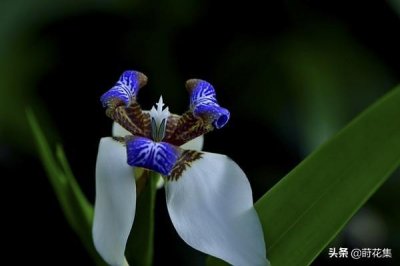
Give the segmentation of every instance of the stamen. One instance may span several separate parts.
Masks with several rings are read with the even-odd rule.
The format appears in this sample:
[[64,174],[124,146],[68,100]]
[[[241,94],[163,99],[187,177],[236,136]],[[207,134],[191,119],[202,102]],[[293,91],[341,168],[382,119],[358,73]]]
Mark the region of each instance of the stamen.
[[167,106],[164,110],[163,107],[165,104],[164,105],[163,100],[161,95],[157,104],[156,102],[157,109],[153,106],[151,110],[150,111],[151,120],[152,136],[153,140],[157,142],[161,141],[165,136],[167,120],[170,115],[169,109]]

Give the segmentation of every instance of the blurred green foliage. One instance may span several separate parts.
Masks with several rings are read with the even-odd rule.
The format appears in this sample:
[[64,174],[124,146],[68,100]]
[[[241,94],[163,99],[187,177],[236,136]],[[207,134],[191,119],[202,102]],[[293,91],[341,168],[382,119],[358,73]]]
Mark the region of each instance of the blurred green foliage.
[[[263,194],[303,158],[332,136],[355,116],[399,81],[397,47],[396,30],[389,32],[390,40],[377,33],[389,30],[390,23],[398,25],[399,1],[376,2],[354,7],[351,3],[326,3],[327,9],[312,1],[271,1],[265,9],[252,0],[248,3],[218,2],[193,0],[137,1],[122,0],[110,1],[83,0],[79,1],[55,0],[17,1],[5,0],[0,2],[0,157],[8,165],[13,159],[2,148],[12,146],[24,159],[34,146],[25,111],[27,106],[33,106],[50,143],[62,140],[77,179],[84,193],[92,197],[93,177],[89,164],[94,164],[98,138],[108,133],[108,121],[102,119],[98,97],[124,68],[137,68],[150,76],[149,89],[140,93],[147,107],[146,99],[156,99],[161,92],[169,91],[164,96],[174,112],[183,111],[187,104],[182,82],[188,78],[199,77],[209,80],[216,86],[220,101],[232,111],[231,123],[222,131],[206,137],[206,149],[230,155],[243,167],[252,182],[256,199]],[[386,241],[388,246],[399,251],[400,219],[395,202],[400,181],[397,174],[384,185],[368,203],[384,221],[389,234]],[[254,146],[247,143],[254,139],[265,153],[265,158],[254,158],[250,155]],[[360,38],[360,29],[372,39]],[[78,97],[72,97],[71,92],[82,92]],[[386,17],[391,19],[385,22],[379,20]],[[345,230],[340,240],[346,239]],[[369,16],[380,13],[380,17]],[[376,44],[370,43],[374,37]]]
[[391,4],[393,8],[398,14],[400,17],[400,1],[398,0],[389,0],[388,2]]
[[28,109],[27,112],[27,118],[30,124],[34,138],[37,144],[37,149],[50,182],[58,199],[60,205],[67,220],[71,227],[77,234],[88,251],[97,263],[99,265],[105,265],[97,254],[97,253],[92,242],[91,231],[93,220],[93,207],[82,192],[70,168],[62,147],[58,144],[55,157],[54,154],[32,110]]

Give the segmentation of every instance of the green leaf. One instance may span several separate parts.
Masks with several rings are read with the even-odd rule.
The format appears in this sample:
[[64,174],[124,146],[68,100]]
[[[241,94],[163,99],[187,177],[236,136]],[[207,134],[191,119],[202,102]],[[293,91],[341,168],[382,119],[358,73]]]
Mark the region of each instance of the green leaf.
[[97,265],[106,265],[99,256],[95,249],[92,241],[91,232],[93,217],[93,208],[84,195],[75,179],[69,166],[61,145],[57,145],[56,150],[56,159],[38,123],[32,110],[28,109],[27,112],[27,117],[37,144],[38,151],[49,180],[52,186],[66,218],[71,227],[78,235],[86,248],[95,261]]
[[[261,198],[255,205],[262,223],[267,247],[267,255],[273,266],[309,265],[341,230],[349,220],[393,172],[400,166],[400,85],[370,107],[337,134],[309,156]],[[216,259],[209,259],[207,265],[222,265]]]

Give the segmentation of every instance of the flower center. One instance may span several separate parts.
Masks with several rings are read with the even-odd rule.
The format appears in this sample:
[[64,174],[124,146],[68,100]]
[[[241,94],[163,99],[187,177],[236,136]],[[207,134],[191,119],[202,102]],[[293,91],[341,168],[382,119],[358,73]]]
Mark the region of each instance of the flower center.
[[153,106],[151,110],[150,109],[151,123],[151,129],[152,137],[154,141],[159,142],[164,138],[165,134],[166,126],[168,117],[170,116],[169,108],[167,107],[163,109],[164,103],[161,95],[158,103],[156,103],[157,109]]

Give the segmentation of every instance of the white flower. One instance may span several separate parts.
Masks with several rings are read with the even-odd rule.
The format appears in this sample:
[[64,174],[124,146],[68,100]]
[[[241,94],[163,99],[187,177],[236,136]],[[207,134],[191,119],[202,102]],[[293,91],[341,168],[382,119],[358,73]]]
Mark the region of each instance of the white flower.
[[100,140],[96,169],[96,193],[93,238],[96,249],[106,262],[113,266],[128,265],[124,255],[126,243],[135,217],[136,193],[135,168],[139,167],[160,173],[163,177],[165,184],[167,208],[174,227],[182,239],[193,248],[221,259],[233,265],[244,266],[269,265],[266,255],[262,228],[253,205],[252,192],[247,177],[237,164],[224,155],[200,151],[202,146],[202,135],[214,129],[223,127],[229,119],[229,111],[219,106],[216,99],[214,88],[206,81],[193,79],[186,82],[186,86],[190,94],[190,110],[180,116],[169,113],[161,98],[154,108],[149,112],[143,112],[136,100],[137,91],[148,81],[142,73],[134,71],[126,71],[122,75],[116,85],[101,97],[102,104],[107,107],[106,114],[126,130],[122,130],[120,126],[114,126],[113,134],[121,137],[107,137]]

